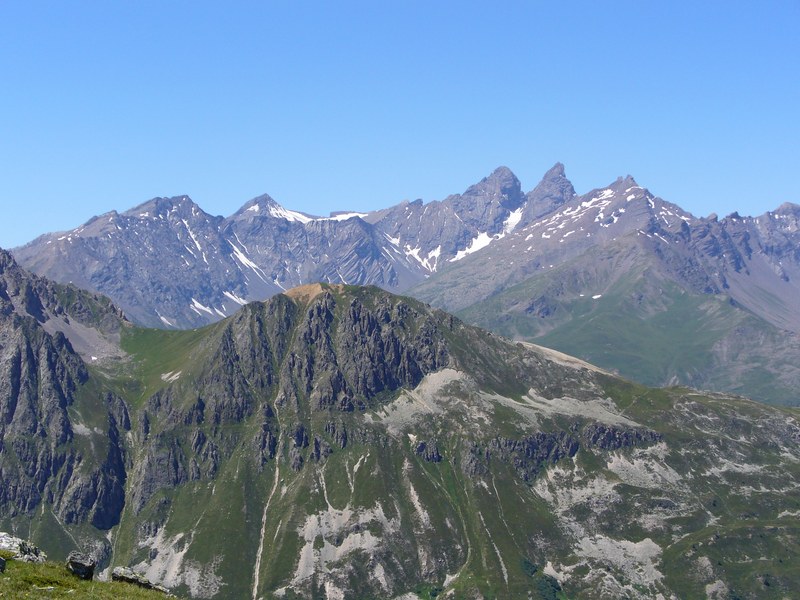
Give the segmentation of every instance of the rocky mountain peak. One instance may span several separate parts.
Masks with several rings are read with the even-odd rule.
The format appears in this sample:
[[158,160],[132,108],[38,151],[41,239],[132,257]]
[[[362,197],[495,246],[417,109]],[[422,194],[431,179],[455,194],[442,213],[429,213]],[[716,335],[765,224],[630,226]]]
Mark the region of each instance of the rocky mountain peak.
[[343,290],[344,286],[340,284],[326,284],[323,288],[323,284],[318,283],[297,286],[286,291],[282,294],[299,303],[307,303],[323,293],[327,289]]
[[775,212],[791,212],[796,213],[800,212],[800,205],[790,202],[784,202],[777,208]]
[[10,266],[14,264],[14,260],[12,255],[7,251],[0,247],[0,275]]
[[625,176],[619,176],[611,183],[603,189],[612,190],[617,193],[627,192],[628,190],[635,189],[643,189],[630,174]]
[[123,216],[141,218],[167,218],[172,215],[177,215],[183,217],[204,213],[202,210],[189,196],[182,195],[171,197],[156,197],[133,208],[123,213]]
[[560,162],[556,162],[544,175],[542,179],[543,181],[561,178],[565,178],[565,166]]
[[275,218],[294,222],[307,223],[315,219],[315,217],[304,213],[287,209],[266,193],[249,201],[228,220],[233,221],[250,220],[266,218]]
[[629,174],[622,178],[622,182],[625,186],[630,187],[638,187],[638,184],[632,175]]
[[785,202],[778,207],[772,214],[778,215],[796,220],[800,218],[800,205],[789,202]]
[[262,212],[263,210],[272,206],[279,206],[279,203],[273,199],[269,194],[263,194],[246,202],[233,216],[250,213],[257,214]]
[[576,195],[573,185],[566,176],[563,164],[559,162],[546,172],[537,186],[526,195],[527,204],[523,212],[523,222],[527,223],[554,210],[571,199]]
[[500,167],[476,184],[472,185],[461,195],[450,196],[442,204],[453,209],[455,215],[476,232],[480,232],[493,234],[502,231],[504,222],[508,219],[510,213],[520,208],[525,202],[525,197],[521,189],[521,184],[515,175],[506,167]]
[[461,197],[478,198],[484,198],[490,201],[498,201],[501,205],[510,210],[518,208],[525,200],[521,190],[521,185],[518,179],[510,169],[504,166],[500,166],[478,183],[470,186]]

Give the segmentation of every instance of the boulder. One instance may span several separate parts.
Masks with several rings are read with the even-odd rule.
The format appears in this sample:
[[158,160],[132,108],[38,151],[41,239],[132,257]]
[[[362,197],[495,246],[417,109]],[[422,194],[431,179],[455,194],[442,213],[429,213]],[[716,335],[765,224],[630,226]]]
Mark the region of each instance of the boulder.
[[146,577],[126,567],[114,567],[111,576],[112,581],[117,581],[131,584],[146,589],[151,589],[172,596],[167,588],[150,582]]
[[74,551],[67,556],[66,566],[67,570],[74,575],[84,580],[92,580],[97,562],[90,556]]
[[43,563],[46,561],[47,557],[45,553],[41,551],[38,547],[27,541],[13,536],[7,533],[0,532],[0,550],[10,551],[15,553],[14,559],[26,562]]

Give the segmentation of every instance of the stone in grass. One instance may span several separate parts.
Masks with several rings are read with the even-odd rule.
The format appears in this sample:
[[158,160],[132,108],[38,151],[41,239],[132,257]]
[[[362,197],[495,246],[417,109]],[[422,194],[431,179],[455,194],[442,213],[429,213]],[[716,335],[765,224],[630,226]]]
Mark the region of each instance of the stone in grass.
[[161,592],[170,596],[172,595],[167,588],[150,582],[147,578],[127,567],[114,567],[111,577],[113,581],[123,582],[139,586],[145,589],[150,589]]
[[4,532],[0,532],[0,550],[10,551],[15,553],[14,559],[26,562],[43,563],[46,561],[46,554],[33,544],[27,541]]
[[66,563],[66,568],[74,575],[84,580],[93,580],[94,570],[96,566],[96,561],[89,556],[75,551],[73,551],[68,555]]

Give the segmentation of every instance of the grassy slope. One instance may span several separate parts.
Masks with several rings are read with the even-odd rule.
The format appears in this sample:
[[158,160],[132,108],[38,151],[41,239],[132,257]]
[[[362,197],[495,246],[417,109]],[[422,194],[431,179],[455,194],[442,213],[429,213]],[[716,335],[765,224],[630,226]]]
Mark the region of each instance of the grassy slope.
[[224,326],[222,322],[198,329],[171,331],[157,329],[133,328],[124,330],[121,341],[122,349],[133,357],[133,373],[118,373],[117,385],[121,385],[120,391],[129,403],[137,407],[159,389],[168,385],[161,376],[170,373],[181,373],[182,378],[190,378],[200,367],[218,339],[218,335]]
[[[5,572],[0,575],[0,598],[12,600],[32,599],[73,599],[78,598],[92,600],[153,600],[166,598],[163,593],[144,589],[126,583],[114,582],[82,581],[68,572],[64,565],[51,562],[41,564],[27,563],[8,559]],[[10,558],[10,553],[0,553],[0,556]]]
[[[682,518],[674,520],[677,526],[689,526],[690,532],[657,540],[664,549],[662,563],[666,586],[681,598],[706,597],[706,586],[719,580],[727,583],[729,598],[788,598],[800,588],[800,572],[796,567],[800,552],[800,527],[796,518],[800,511],[800,489],[788,483],[800,479],[800,463],[784,459],[775,449],[780,446],[769,438],[769,423],[784,420],[782,415],[796,419],[800,413],[797,408],[771,408],[752,401],[724,396],[709,396],[681,388],[657,390],[608,378],[605,386],[625,415],[647,424],[661,433],[673,449],[666,462],[679,473],[685,474],[684,485],[700,509],[695,524]],[[735,464],[717,476],[712,472],[722,466],[719,455]],[[736,463],[758,467],[737,470]]]
[[[727,391],[775,404],[800,404],[800,398],[787,373],[795,370],[797,348],[787,341],[785,334],[746,311],[732,305],[725,296],[694,294],[665,279],[655,284],[646,265],[640,264],[627,270],[573,271],[574,265],[566,264],[546,274],[524,282],[458,313],[464,320],[511,338],[532,341],[561,351],[648,385],[659,386],[676,381],[701,388]],[[534,299],[541,299],[550,312],[543,317],[525,310]]]

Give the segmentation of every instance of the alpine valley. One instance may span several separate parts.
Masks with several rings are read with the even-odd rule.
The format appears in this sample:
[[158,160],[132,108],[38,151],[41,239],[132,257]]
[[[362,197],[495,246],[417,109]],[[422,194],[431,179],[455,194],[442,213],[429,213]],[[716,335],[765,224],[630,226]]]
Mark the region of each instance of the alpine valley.
[[[769,264],[790,237],[791,208],[782,209],[768,233],[753,220],[696,221],[624,180],[584,198],[574,198],[558,168],[529,196],[515,195],[515,180],[502,171],[465,194],[433,206],[429,212],[450,216],[454,242],[438,241],[433,252],[421,236],[433,221],[414,203],[363,218],[300,221],[256,215],[279,209],[262,198],[228,222],[206,217],[186,200],[155,201],[128,215],[104,216],[62,240],[46,238],[17,253],[31,257],[40,246],[39,266],[66,264],[73,251],[119,252],[108,260],[143,282],[146,256],[113,244],[114,237],[136,236],[156,254],[155,234],[185,235],[187,274],[201,263],[231,278],[207,284],[205,299],[191,297],[232,315],[203,327],[181,330],[140,328],[104,297],[31,274],[0,250],[0,530],[32,540],[56,560],[76,548],[97,557],[101,570],[127,564],[180,595],[196,598],[675,598],[791,598],[800,587],[800,415],[797,408],[768,406],[736,396],[677,387],[651,390],[556,351],[499,337],[412,298],[397,296],[379,288],[330,283],[303,285],[238,309],[208,300],[219,287],[241,299],[252,285],[287,283],[253,261],[259,246],[243,233],[270,227],[299,239],[336,230],[364,253],[362,266],[319,245],[319,272],[384,277],[383,284],[401,286],[424,280],[416,263],[433,274],[417,289],[434,296],[445,288],[448,273],[512,244],[520,273],[526,268],[524,237],[566,240],[541,247],[542,257],[562,254],[563,286],[556,294],[555,265],[537,297],[553,299],[556,316],[578,290],[628,299],[651,291],[641,274],[625,283],[615,260],[657,272],[662,283],[684,281],[686,287],[662,291],[664,310],[679,302],[686,316],[710,307],[690,304],[700,298],[766,329],[766,317],[740,300],[723,302],[713,286],[737,294],[746,270]],[[625,253],[602,259],[593,272],[579,269],[580,247],[566,245],[594,216],[604,202],[597,236],[608,235],[608,254],[615,246],[611,228],[625,217],[641,223]],[[678,269],[681,253],[697,257],[713,240],[729,242],[717,252],[719,270]],[[474,236],[465,205],[497,195],[477,213],[495,228]],[[477,302],[502,284],[500,275],[488,274],[460,303]],[[517,288],[508,287],[508,326],[523,327],[525,311],[514,312]],[[735,270],[731,254],[746,238],[752,251]],[[99,253],[94,267],[74,263],[73,275],[104,272]],[[163,309],[163,318],[187,325],[188,313]],[[162,279],[157,269],[150,289],[171,296]],[[792,325],[777,299],[771,317]],[[567,324],[601,311],[589,304]],[[406,231],[416,231],[417,243],[406,253]],[[650,211],[669,222],[663,228],[645,217]],[[785,285],[792,285],[793,263],[786,259]],[[464,254],[489,239],[484,250]],[[280,252],[301,252],[285,243]],[[96,282],[114,280],[107,271]],[[311,260],[299,272],[312,273]]]
[[655,386],[679,384],[742,395],[775,404],[800,405],[800,207],[789,203],[758,217],[696,217],[648,192],[629,176],[579,196],[558,163],[526,194],[514,174],[503,166],[462,193],[425,204],[419,200],[368,213],[333,213],[328,217],[317,217],[286,209],[266,195],[250,201],[229,218],[210,216],[186,196],[153,199],[127,212],[103,214],[72,231],[45,235],[12,252],[22,266],[40,275],[107,295],[135,324],[180,330],[205,325],[234,314],[246,301],[266,299],[283,290],[313,282],[372,285],[397,293],[403,292],[512,339],[545,344],[642,383]]

